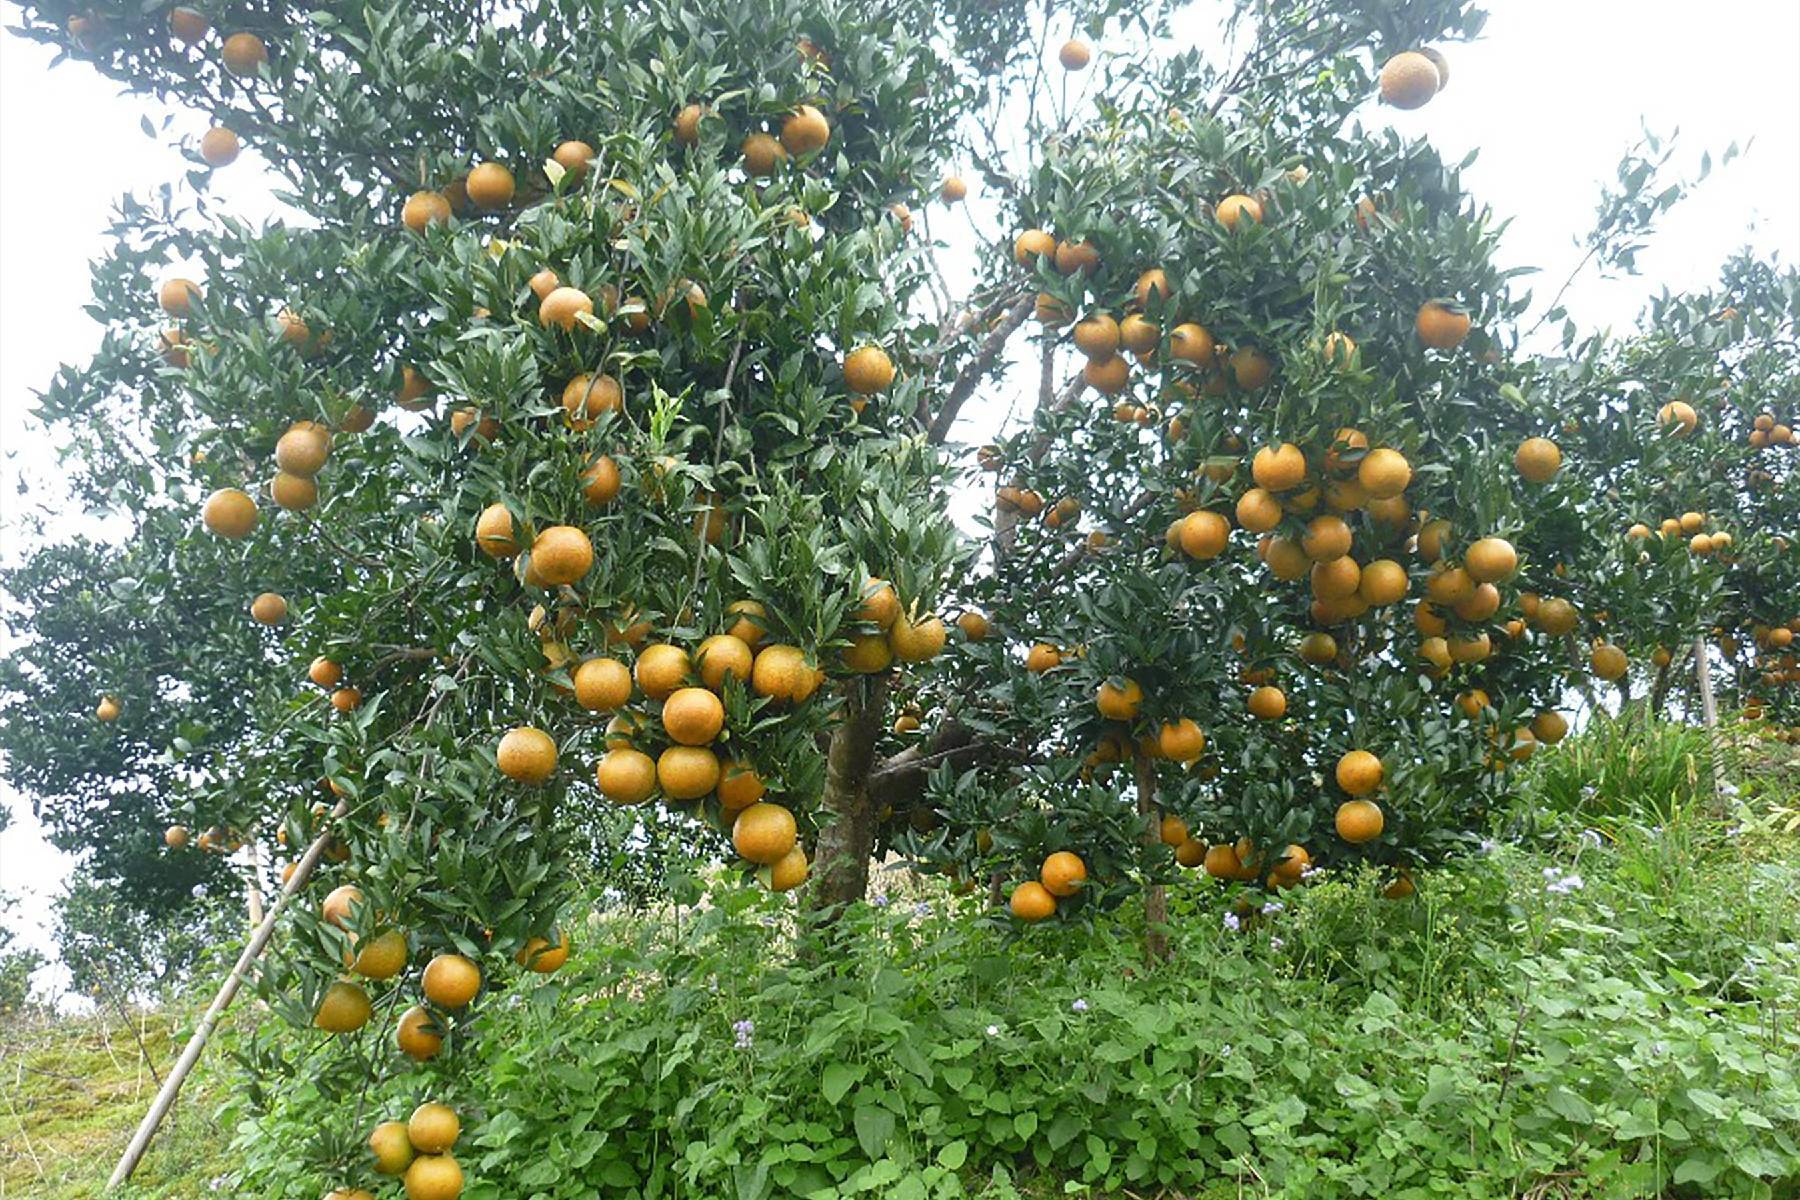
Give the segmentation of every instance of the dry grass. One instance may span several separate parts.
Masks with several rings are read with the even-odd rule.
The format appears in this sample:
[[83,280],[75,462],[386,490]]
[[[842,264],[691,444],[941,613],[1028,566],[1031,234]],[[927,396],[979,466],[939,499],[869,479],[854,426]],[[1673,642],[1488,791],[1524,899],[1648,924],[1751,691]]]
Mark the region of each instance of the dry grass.
[[[175,1026],[189,1015],[139,1011],[125,1017],[109,1014],[84,1017],[8,1014],[0,1025],[0,1199],[73,1200],[98,1195],[181,1045],[185,1030]],[[195,1197],[209,1194],[209,1158],[220,1147],[211,1118],[216,1102],[204,1067],[194,1075],[140,1167],[129,1195],[136,1197]]]

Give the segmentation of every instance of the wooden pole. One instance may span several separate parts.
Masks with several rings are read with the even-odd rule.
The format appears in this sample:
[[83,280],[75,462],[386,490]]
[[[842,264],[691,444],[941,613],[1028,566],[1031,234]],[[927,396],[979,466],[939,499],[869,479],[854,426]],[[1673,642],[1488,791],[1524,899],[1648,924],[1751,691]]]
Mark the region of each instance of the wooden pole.
[[261,860],[260,845],[253,839],[246,843],[243,856],[247,870],[246,889],[246,898],[249,923],[253,929],[261,924],[265,917],[264,905],[260,882]]
[[[313,873],[331,837],[330,822],[308,848],[293,873],[255,931],[198,1025],[132,1138],[106,1186],[110,1192],[130,1178],[158,1128],[174,1104],[183,1082],[196,1064],[218,1022],[273,935],[279,917]],[[347,813],[348,801],[340,801],[331,813],[332,821]]]
[[1693,651],[1697,683],[1710,754],[1712,779],[1716,799],[1722,804],[1724,797],[1723,758],[1718,735],[1718,713],[1710,673],[1710,666],[1705,639],[1701,636],[1695,639]]
[[[1159,804],[1156,765],[1141,748],[1133,748],[1138,812],[1144,823],[1144,840],[1147,845],[1160,844],[1161,809]],[[1169,953],[1166,929],[1168,920],[1166,889],[1162,884],[1152,884],[1145,888],[1145,949],[1147,964],[1153,967],[1167,958]]]

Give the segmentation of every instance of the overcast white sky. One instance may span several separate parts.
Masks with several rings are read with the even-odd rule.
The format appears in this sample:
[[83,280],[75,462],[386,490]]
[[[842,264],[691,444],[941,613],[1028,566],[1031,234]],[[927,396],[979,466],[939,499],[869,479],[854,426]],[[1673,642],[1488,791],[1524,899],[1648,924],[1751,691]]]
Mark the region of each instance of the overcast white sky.
[[[1800,261],[1800,4],[1793,0],[1727,0],[1700,12],[1671,0],[1495,0],[1486,38],[1475,45],[1451,48],[1452,83],[1431,105],[1409,115],[1371,109],[1366,119],[1432,138],[1450,157],[1481,150],[1467,183],[1480,198],[1512,220],[1504,260],[1544,268],[1539,291],[1548,294],[1580,256],[1571,241],[1590,225],[1599,186],[1645,122],[1659,134],[1681,129],[1679,160],[1689,172],[1703,150],[1755,139],[1749,155],[1719,173],[1671,219],[1641,261],[1642,277],[1618,281],[1588,280],[1569,294],[1570,307],[1587,326],[1625,325],[1652,291],[1706,286],[1725,257],[1746,244]],[[179,179],[187,164],[164,142],[143,135],[138,118],[150,109],[75,62],[50,73],[45,50],[10,35],[0,37],[0,452],[0,519],[17,512],[16,472],[53,480],[49,445],[28,427],[27,408],[60,363],[80,361],[97,343],[100,329],[79,310],[88,297],[88,268],[119,195]],[[23,798],[8,793],[15,824],[0,837],[0,890],[24,899],[11,921],[28,942],[48,950],[49,903],[69,865],[46,846]],[[253,152],[247,151],[215,189],[242,217],[261,218],[274,208]],[[20,550],[10,520],[0,520],[0,559],[12,560]],[[203,123],[184,117],[174,131],[197,135]],[[974,422],[1000,405],[971,409]]]

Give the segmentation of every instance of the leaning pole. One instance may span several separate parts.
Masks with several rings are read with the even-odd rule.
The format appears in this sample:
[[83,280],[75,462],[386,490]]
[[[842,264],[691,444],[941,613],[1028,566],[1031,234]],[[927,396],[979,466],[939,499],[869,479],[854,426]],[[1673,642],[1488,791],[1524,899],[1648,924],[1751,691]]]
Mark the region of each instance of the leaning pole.
[[[271,938],[279,918],[293,897],[308,881],[331,838],[328,825],[309,846],[272,905],[259,924],[194,1031],[130,1141],[106,1186],[109,1192],[128,1180],[144,1155],[159,1126],[173,1106],[184,1081],[198,1061],[217,1024]],[[341,800],[330,814],[333,821],[347,813],[347,802]]]

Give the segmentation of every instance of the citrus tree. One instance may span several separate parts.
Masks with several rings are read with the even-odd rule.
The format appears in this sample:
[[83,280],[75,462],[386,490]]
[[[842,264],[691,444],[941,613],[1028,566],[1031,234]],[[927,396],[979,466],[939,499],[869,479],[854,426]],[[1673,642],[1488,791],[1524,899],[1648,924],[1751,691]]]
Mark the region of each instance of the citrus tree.
[[[280,1013],[332,1045],[257,1044],[262,1067],[342,1112],[304,1161],[270,1169],[274,1189],[402,1174],[414,1200],[459,1194],[456,1051],[496,991],[565,962],[581,895],[660,899],[707,862],[808,897],[825,922],[866,893],[873,856],[896,850],[1035,921],[1094,913],[1142,892],[1154,931],[1175,865],[1278,889],[1333,861],[1373,860],[1403,896],[1411,868],[1471,843],[1514,760],[1557,738],[1579,587],[1606,570],[1590,534],[1619,493],[1563,463],[1566,396],[1611,394],[1611,376],[1559,374],[1513,357],[1517,299],[1491,259],[1497,224],[1416,132],[1452,67],[1433,44],[1474,35],[1482,22],[1461,0],[1233,10],[1234,57],[1163,51],[1167,10],[948,3],[802,9],[758,0],[631,6],[145,6],[56,2],[27,6],[27,30],[126,84],[208,114],[184,190],[125,202],[116,240],[95,271],[102,350],[52,382],[38,413],[71,441],[76,498],[128,523],[119,544],[48,547],[8,580],[26,650],[5,677],[7,760],[68,846],[126,845],[87,869],[117,881],[221,879],[220,850],[307,893],[256,983]],[[285,180],[290,219],[254,229],[207,198],[246,144]],[[1039,383],[1023,424],[958,460],[985,386],[1027,374]],[[973,283],[954,297],[929,226],[975,198]],[[946,515],[959,470],[994,486],[991,528],[970,539]],[[426,1101],[407,1123],[372,1124],[359,1103],[374,1079]],[[1133,50],[1097,57],[1083,35],[1112,28]]]

